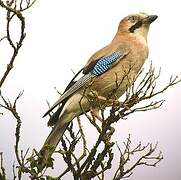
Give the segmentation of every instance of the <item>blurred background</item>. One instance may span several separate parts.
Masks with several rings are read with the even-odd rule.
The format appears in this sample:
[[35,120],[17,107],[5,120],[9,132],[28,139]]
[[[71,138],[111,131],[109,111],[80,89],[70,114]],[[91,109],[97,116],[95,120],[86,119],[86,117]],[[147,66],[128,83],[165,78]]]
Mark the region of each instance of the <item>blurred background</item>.
[[[181,18],[180,2],[175,0],[161,1],[152,0],[142,1],[99,0],[83,1],[85,0],[47,1],[37,0],[33,7],[26,12],[26,30],[27,36],[12,70],[7,79],[2,90],[3,95],[12,100],[16,97],[21,90],[24,90],[24,96],[19,100],[18,107],[18,111],[22,118],[21,141],[20,145],[22,149],[33,148],[40,149],[50,130],[46,125],[48,118],[42,119],[42,116],[48,108],[46,101],[47,99],[52,105],[58,96],[54,88],[55,87],[62,92],[73,76],[71,69],[76,72],[82,67],[93,53],[110,42],[115,34],[120,20],[125,16],[131,13],[144,12],[150,14],[156,14],[159,18],[151,25],[148,38],[148,42],[150,51],[145,67],[148,67],[151,61],[157,70],[162,69],[160,81],[158,87],[162,87],[168,82],[171,75],[180,75],[181,71],[181,54],[180,56],[181,31],[180,16]],[[121,145],[130,133],[133,144],[137,144],[141,140],[144,145],[148,142],[158,143],[158,149],[163,152],[164,158],[156,168],[146,167],[138,167],[129,180],[150,180],[154,179],[163,180],[181,180],[181,155],[180,151],[181,145],[181,132],[180,128],[181,112],[181,84],[178,84],[156,98],[166,100],[162,107],[156,110],[145,112],[135,113],[128,117],[126,121],[121,120],[115,124],[116,132],[114,136],[115,140]],[[12,164],[15,160],[14,153],[14,134],[16,122],[10,113],[5,113],[0,118],[0,151],[4,151],[4,162],[7,169],[7,174],[12,178]],[[7,64],[11,52],[7,43],[2,42],[0,45],[1,62],[0,60],[0,75],[2,76]],[[0,17],[0,33],[3,33],[5,24],[4,13],[1,8]],[[18,30],[15,23],[14,29],[12,28],[14,39],[18,36]],[[91,135],[91,129],[89,128],[90,134],[89,140],[93,143],[94,139]],[[61,170],[55,170],[52,175],[56,175]],[[115,164],[110,172],[115,170],[116,166]],[[90,127],[84,122],[85,127]],[[107,180],[110,177],[108,173]]]

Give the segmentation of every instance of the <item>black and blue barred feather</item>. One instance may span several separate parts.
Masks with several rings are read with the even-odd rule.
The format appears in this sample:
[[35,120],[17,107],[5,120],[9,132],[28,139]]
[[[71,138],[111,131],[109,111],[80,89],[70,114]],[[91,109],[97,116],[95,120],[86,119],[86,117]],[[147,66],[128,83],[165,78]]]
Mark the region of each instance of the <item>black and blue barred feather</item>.
[[99,59],[92,70],[92,72],[91,73],[96,76],[103,74],[105,72],[111,68],[113,63],[119,59],[123,56],[120,52],[115,52],[110,55],[108,56],[105,56]]

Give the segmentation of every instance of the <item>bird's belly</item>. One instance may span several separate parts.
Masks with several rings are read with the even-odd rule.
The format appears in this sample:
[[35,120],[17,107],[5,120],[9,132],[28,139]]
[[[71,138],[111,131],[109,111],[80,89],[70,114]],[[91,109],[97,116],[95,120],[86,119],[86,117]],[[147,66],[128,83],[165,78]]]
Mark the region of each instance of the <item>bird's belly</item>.
[[141,68],[142,66],[142,64],[138,65],[140,66],[131,67],[131,69],[129,69],[129,67],[117,66],[104,74],[101,76],[96,78],[92,84],[91,88],[99,94],[99,95],[107,97],[113,97],[118,98],[123,95],[128,87],[130,87],[135,79],[135,77]]
[[117,80],[118,81],[114,80],[116,81],[112,80],[113,81],[106,80],[108,81],[105,81],[101,84],[97,85],[100,87],[98,89],[96,88],[93,89],[97,92],[98,95],[106,97],[114,97],[118,98],[123,95],[126,90],[128,82],[127,80],[124,80],[121,82]]

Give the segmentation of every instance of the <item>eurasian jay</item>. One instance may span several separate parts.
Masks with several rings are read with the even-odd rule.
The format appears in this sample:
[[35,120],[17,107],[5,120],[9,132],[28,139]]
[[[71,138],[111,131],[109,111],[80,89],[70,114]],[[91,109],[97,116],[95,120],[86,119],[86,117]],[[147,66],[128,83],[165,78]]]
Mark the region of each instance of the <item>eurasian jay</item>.
[[[105,102],[110,102],[114,103],[118,101],[118,98],[122,96],[125,92],[127,88],[131,85],[136,75],[137,75],[148,56],[147,36],[149,29],[151,23],[157,19],[157,15],[148,15],[144,13],[137,14],[132,14],[122,19],[119,25],[117,33],[113,39],[110,44],[101,49],[91,56],[87,63],[75,76],[71,82],[70,82],[65,91],[60,97],[56,103],[46,112],[44,116],[50,113],[54,108],[58,106],[57,110],[50,119],[48,123],[49,126],[53,126],[52,130],[46,140],[40,152],[47,151],[44,150],[46,145],[50,145],[54,148],[56,148],[66,129],[69,124],[74,118],[79,116],[85,112],[92,111],[96,118],[100,119],[99,114],[100,108],[100,104],[105,106]],[[81,78],[75,81],[75,79],[79,73],[79,76],[81,72],[83,74]],[[95,95],[98,100],[95,100]]]

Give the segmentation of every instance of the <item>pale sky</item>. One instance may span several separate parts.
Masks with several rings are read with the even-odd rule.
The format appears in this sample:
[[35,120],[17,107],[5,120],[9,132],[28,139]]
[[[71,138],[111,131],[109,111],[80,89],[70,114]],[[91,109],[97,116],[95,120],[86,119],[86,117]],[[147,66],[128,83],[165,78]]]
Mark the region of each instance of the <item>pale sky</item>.
[[[180,53],[181,29],[180,17],[181,17],[180,5],[179,1],[174,0],[170,1],[142,0],[137,1],[103,0],[94,0],[88,1],[82,0],[50,1],[37,0],[33,7],[26,14],[26,30],[27,36],[13,69],[8,78],[2,90],[3,94],[13,100],[20,90],[25,90],[24,94],[18,104],[18,110],[22,118],[21,145],[21,149],[31,148],[35,148],[39,149],[42,145],[50,130],[46,125],[48,118],[42,119],[42,116],[47,109],[46,100],[53,104],[58,97],[54,89],[54,87],[62,91],[73,76],[71,69],[77,72],[86,62],[93,53],[110,42],[115,34],[120,20],[125,16],[131,13],[144,12],[150,14],[156,14],[159,18],[151,25],[149,33],[148,41],[150,53],[147,62],[147,66],[151,60],[156,69],[162,68],[161,80],[160,87],[169,80],[170,75],[181,75],[181,57]],[[162,150],[164,156],[164,160],[160,162],[156,168],[148,167],[137,168],[129,180],[150,180],[154,179],[159,180],[181,180],[181,155],[180,151],[181,143],[181,134],[180,127],[181,113],[180,109],[181,105],[181,84],[179,84],[169,90],[158,98],[167,100],[160,109],[148,112],[138,113],[134,113],[125,121],[120,121],[115,124],[116,132],[114,138],[121,144],[127,137],[129,133],[132,135],[132,140],[135,144],[140,141],[144,143],[151,142],[155,143],[158,141],[158,150]],[[13,153],[15,122],[12,116],[4,112],[4,116],[0,117],[1,128],[0,129],[0,151],[4,151],[4,159],[7,170],[7,174],[11,177],[11,165],[14,161],[14,157]],[[7,44],[3,43],[0,47],[1,60],[0,64],[1,68],[0,75],[2,74],[6,66],[9,53]],[[18,36],[16,28],[13,32],[14,36]],[[0,33],[4,32],[1,24]],[[0,18],[3,25],[2,15]],[[109,174],[106,178],[109,179]],[[63,178],[67,180],[70,178]],[[92,130],[90,129],[90,135]]]

